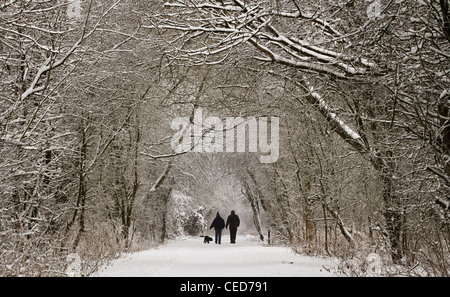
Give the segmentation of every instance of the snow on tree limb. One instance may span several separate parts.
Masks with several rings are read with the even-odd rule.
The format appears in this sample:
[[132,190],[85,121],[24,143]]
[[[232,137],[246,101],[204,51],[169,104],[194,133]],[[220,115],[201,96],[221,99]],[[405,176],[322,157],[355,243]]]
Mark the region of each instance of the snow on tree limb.
[[165,179],[168,175],[171,169],[171,163],[169,162],[164,170],[158,178],[154,183],[150,189],[149,192],[150,193],[154,192],[161,186]]
[[324,64],[307,62],[294,60],[295,59],[286,58],[277,54],[268,48],[260,44],[254,40],[250,38],[250,43],[251,43],[262,52],[269,56],[271,59],[256,58],[263,61],[271,62],[275,62],[292,67],[297,68],[314,71],[319,73],[328,74],[338,78],[345,79],[346,75],[343,73],[328,66]]
[[[353,129],[349,126],[337,116],[337,114],[333,112],[323,97],[317,91],[308,80],[304,76],[302,81],[294,80],[288,77],[282,76],[287,79],[299,87],[307,94],[306,98],[310,104],[314,106],[326,120],[328,124],[332,127],[333,131],[340,136],[343,140],[349,144],[357,151],[362,153],[366,153],[371,150],[365,145],[363,140],[361,136]],[[273,75],[278,75],[273,71],[268,72]]]
[[325,117],[327,121],[332,127],[335,133],[337,133],[343,140],[349,144],[355,149],[360,152],[367,152],[367,148],[364,144],[360,135],[355,131],[343,122],[334,112],[332,112],[328,105],[319,93],[315,91],[314,87],[305,79],[306,88],[309,92],[308,101],[314,105],[321,114]]

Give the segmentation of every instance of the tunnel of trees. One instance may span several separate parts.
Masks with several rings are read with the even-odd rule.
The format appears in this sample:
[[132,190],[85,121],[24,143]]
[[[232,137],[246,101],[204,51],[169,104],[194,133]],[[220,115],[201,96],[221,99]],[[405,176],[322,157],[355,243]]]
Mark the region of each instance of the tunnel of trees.
[[[201,235],[218,210],[225,216],[234,208],[243,220],[242,231],[267,242],[270,230],[270,244],[287,244],[300,253],[335,256],[342,260],[344,274],[363,275],[364,259],[370,253],[379,253],[391,274],[449,276],[450,216],[450,91],[449,87],[450,33],[449,0],[167,0],[75,0],[8,0],[0,2],[0,275],[64,275],[67,255],[75,252],[81,257],[85,276],[93,272],[103,260],[113,258],[121,251],[149,248],[181,235]],[[174,138],[173,118],[184,117],[193,123],[194,113],[201,108],[205,117],[277,118],[279,122],[279,155],[275,162],[262,163],[259,152],[174,152],[172,143]]]

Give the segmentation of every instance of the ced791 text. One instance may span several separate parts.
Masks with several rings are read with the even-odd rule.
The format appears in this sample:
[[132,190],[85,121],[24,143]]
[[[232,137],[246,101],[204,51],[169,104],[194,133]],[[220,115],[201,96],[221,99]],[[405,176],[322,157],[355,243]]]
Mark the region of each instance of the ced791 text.
[[245,291],[252,292],[252,291],[257,292],[261,291],[266,292],[267,290],[267,282],[254,282],[248,281],[250,282],[226,282],[224,287],[225,291],[240,292],[247,292]]

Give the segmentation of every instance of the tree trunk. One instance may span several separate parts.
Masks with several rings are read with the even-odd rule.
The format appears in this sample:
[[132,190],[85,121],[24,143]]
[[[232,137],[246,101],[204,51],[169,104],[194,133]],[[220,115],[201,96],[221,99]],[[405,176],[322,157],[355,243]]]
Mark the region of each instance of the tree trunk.
[[329,207],[327,203],[324,202],[323,205],[325,208],[332,216],[336,221],[337,224],[341,232],[341,233],[350,245],[352,247],[356,246],[355,245],[355,243],[354,239],[351,234],[345,226],[345,225],[340,216],[337,212]]
[[81,125],[80,129],[81,133],[81,142],[79,162],[79,177],[78,194],[76,206],[71,222],[67,225],[67,232],[75,222],[78,216],[79,221],[79,225],[78,232],[72,246],[72,250],[76,251],[78,245],[85,230],[85,218],[86,196],[86,171],[84,165],[86,159],[87,149],[87,142],[86,131],[87,129],[84,124],[83,115],[82,116]]
[[249,202],[252,210],[253,218],[253,222],[258,233],[261,241],[264,241],[264,237],[260,218],[260,211],[258,205],[257,206],[258,201],[258,197],[255,197],[255,195],[253,195],[249,185],[248,184],[245,180],[242,180],[243,186],[243,190],[242,192]]
[[324,219],[324,241],[325,249],[328,255],[331,256],[331,254],[329,250],[328,243],[328,223],[326,213],[326,209],[323,203],[322,206],[322,207]]
[[[311,209],[311,208],[308,197],[310,191],[312,186],[312,182],[313,181],[309,180],[306,186],[306,191],[307,192],[303,193],[304,199],[304,213],[305,233],[307,242],[307,246],[309,250],[313,250],[315,248],[316,234],[316,229],[313,220],[313,215]],[[297,181],[300,183],[300,180]]]
[[396,197],[394,192],[393,187],[392,175],[384,174],[382,178],[383,184],[383,198],[384,204],[383,215],[385,219],[387,231],[391,246],[391,256],[394,263],[399,263],[402,257],[403,253],[401,242],[401,235],[403,226],[402,222],[404,221],[402,209],[398,197]]
[[135,114],[136,119],[134,124],[136,128],[134,140],[130,134],[130,146],[133,146],[133,173],[134,177],[130,197],[127,197],[126,202],[126,208],[122,211],[124,211],[123,217],[124,216],[123,228],[126,248],[128,248],[130,243],[130,229],[131,229],[134,206],[138,189],[140,184],[138,172],[138,159],[140,136],[140,132],[139,109]]
[[167,215],[168,211],[167,207],[169,198],[171,194],[172,189],[171,188],[166,191],[161,191],[163,192],[161,196],[162,201],[161,218],[161,225],[160,242],[163,244],[167,236]]
[[442,26],[443,32],[445,35],[448,41],[450,42],[450,9],[448,0],[439,0],[440,4],[441,11],[442,15]]

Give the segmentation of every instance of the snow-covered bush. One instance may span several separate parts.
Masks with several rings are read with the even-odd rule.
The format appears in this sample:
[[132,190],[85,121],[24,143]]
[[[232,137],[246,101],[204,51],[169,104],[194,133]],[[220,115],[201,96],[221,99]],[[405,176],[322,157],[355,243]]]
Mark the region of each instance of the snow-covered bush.
[[167,236],[170,238],[187,235],[194,236],[199,234],[206,226],[206,221],[203,214],[204,207],[196,204],[194,199],[180,191],[172,190],[168,203],[167,226]]
[[186,235],[194,236],[197,235],[203,231],[206,227],[206,221],[203,215],[204,206],[198,206],[197,209],[192,212],[186,219],[183,225],[183,230]]

